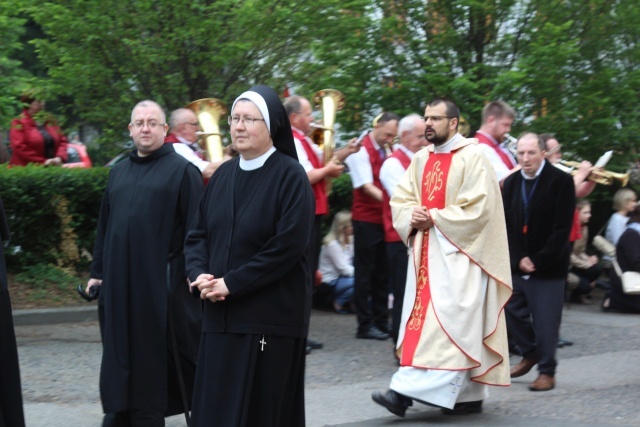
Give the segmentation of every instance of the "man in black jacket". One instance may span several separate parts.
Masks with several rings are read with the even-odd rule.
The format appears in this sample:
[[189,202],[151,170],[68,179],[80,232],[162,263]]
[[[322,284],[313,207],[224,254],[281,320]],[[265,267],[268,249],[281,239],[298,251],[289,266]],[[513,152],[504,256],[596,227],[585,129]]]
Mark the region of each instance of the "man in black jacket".
[[569,238],[575,206],[575,189],[572,177],[544,160],[545,152],[544,142],[535,134],[529,133],[522,136],[517,143],[517,159],[523,170],[507,178],[504,185],[503,196],[509,244],[510,260],[513,279],[513,294],[506,308],[507,329],[512,339],[522,352],[523,360],[511,370],[511,378],[523,376],[538,364],[539,376],[528,388],[533,391],[545,391],[554,388],[557,362],[555,358],[564,298],[564,284],[568,271],[570,252]]

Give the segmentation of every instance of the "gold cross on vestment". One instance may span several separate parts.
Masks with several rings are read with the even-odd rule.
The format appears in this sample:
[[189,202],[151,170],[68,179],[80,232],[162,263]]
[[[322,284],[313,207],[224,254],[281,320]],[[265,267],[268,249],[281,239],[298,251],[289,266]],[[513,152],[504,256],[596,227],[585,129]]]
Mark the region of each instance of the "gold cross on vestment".
[[258,342],[261,344],[261,351],[264,351],[264,346],[267,344],[265,340],[264,341],[264,336],[263,334],[261,341]]

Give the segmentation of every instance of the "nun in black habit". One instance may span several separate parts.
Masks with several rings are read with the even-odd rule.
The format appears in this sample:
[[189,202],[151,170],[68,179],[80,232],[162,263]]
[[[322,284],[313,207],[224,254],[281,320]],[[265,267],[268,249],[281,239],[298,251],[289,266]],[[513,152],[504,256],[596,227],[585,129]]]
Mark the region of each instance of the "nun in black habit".
[[308,178],[298,161],[287,114],[275,91],[261,84],[240,95],[234,102],[229,119],[233,143],[240,156],[221,165],[208,184],[185,244],[187,268],[194,292],[199,291],[204,302],[203,329],[197,367],[193,404],[193,426],[252,426],[269,427],[304,426],[304,377],[306,338],[308,333],[311,299],[311,283],[307,255],[307,248],[314,217],[314,198]]
[[11,305],[8,289],[8,285],[6,273],[6,267],[3,252],[3,243],[8,241],[10,236],[1,198],[0,201],[0,328],[0,427],[25,427],[17,347],[14,329]]

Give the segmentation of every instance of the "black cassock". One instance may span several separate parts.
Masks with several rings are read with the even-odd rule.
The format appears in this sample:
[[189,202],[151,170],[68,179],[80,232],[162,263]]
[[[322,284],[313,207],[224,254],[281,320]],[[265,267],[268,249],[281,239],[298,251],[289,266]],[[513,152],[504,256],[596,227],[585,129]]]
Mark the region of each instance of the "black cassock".
[[197,370],[193,407],[193,426],[241,426],[280,427],[304,425],[304,369],[306,336],[308,332],[311,298],[311,284],[307,256],[307,248],[314,217],[314,201],[310,183],[301,165],[291,157],[276,150],[261,168],[250,171],[240,170],[239,158],[226,162],[216,171],[208,185],[185,245],[189,277],[193,282],[200,274],[209,273],[224,279],[230,293],[224,301],[204,303],[203,333]]
[[9,239],[9,231],[7,226],[5,214],[1,199],[0,202],[0,322],[0,427],[25,427],[18,357],[12,314],[11,304],[9,296],[5,262],[3,254],[3,243]]
[[[138,157],[135,152],[126,160],[116,165],[111,171],[102,204],[95,245],[91,276],[103,280],[100,295],[100,323],[103,342],[103,355],[100,376],[100,390],[103,408],[106,413],[133,410],[159,411],[171,415],[183,412],[174,362],[169,346],[168,311],[171,303],[188,398],[191,397],[201,325],[201,302],[190,294],[186,280],[183,245],[188,226],[196,211],[203,189],[202,178],[198,169],[175,152],[171,144],[166,144],[146,157]],[[170,286],[166,283],[170,268]]]

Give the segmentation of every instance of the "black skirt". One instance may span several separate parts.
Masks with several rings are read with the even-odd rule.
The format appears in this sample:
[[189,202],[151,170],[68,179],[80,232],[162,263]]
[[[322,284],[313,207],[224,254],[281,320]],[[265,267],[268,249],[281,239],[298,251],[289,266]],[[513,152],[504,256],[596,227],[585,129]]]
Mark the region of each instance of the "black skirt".
[[306,339],[302,338],[239,334],[203,333],[200,345],[192,409],[193,427],[303,427],[305,423],[304,388],[305,353]]

